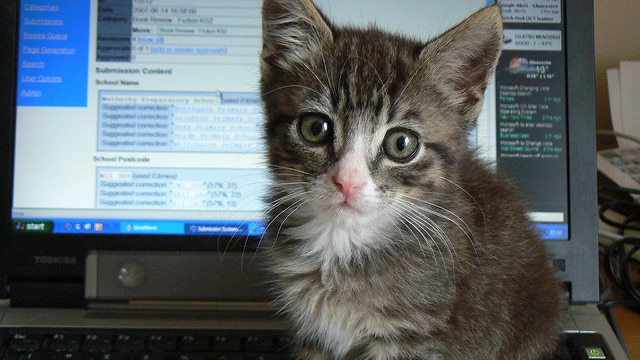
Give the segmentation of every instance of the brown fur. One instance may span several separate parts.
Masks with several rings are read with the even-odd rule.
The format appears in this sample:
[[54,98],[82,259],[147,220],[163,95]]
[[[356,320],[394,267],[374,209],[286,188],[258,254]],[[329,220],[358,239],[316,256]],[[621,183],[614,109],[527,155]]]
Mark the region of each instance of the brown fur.
[[[558,340],[563,303],[561,289],[515,187],[475,157],[466,140],[479,113],[485,89],[496,64],[502,44],[501,20],[498,7],[481,10],[453,29],[426,44],[374,29],[335,28],[308,0],[264,0],[261,94],[265,105],[269,166],[273,179],[265,247],[279,305],[292,326],[298,359],[542,359],[552,352]],[[390,133],[414,134],[419,150],[406,158],[394,159],[385,148]],[[354,210],[335,201],[341,195],[335,179],[341,172],[367,180],[354,198]],[[312,143],[300,131],[301,122],[309,116],[326,120],[329,137],[325,142]]]

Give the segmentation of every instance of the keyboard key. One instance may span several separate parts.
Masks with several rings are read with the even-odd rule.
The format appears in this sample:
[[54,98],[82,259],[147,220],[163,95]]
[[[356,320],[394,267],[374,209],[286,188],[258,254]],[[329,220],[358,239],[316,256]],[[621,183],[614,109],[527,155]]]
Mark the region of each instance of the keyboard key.
[[98,354],[98,358],[95,360],[133,360],[131,354],[126,353],[110,352],[108,353],[102,353]]
[[243,360],[242,354],[238,353],[213,353],[215,354],[211,354],[205,355],[205,360]]
[[117,336],[114,345],[114,350],[118,352],[130,352],[141,351],[145,350],[145,340],[146,340],[144,336],[132,335],[123,334]]
[[182,354],[178,354],[175,356],[170,356],[165,359],[167,360],[205,360],[205,356],[204,353],[193,353],[189,354],[183,353]]
[[[181,351],[186,352],[205,352],[210,350],[210,346],[211,340],[209,336],[200,336],[186,335],[181,337],[180,342],[180,347]],[[190,359],[184,359],[187,360],[192,360]]]
[[112,337],[107,335],[95,335],[86,335],[84,338],[83,345],[82,349],[87,352],[92,352],[103,353],[112,351],[113,348]]
[[75,352],[79,351],[82,337],[78,335],[55,334],[50,340],[48,348],[52,351],[57,352]]
[[48,352],[32,352],[30,353],[25,354],[22,356],[22,360],[53,360],[53,354]]
[[132,360],[166,360],[168,357],[167,353],[163,352],[152,352],[150,353],[141,353],[135,354],[132,358]]
[[164,351],[173,352],[178,349],[178,341],[177,337],[173,336],[152,335],[148,337],[147,346],[147,350],[154,352],[159,352]]
[[42,345],[43,337],[38,335],[15,334],[11,339],[8,347],[9,351],[14,352],[34,352],[40,350]]
[[274,351],[276,346],[275,342],[275,338],[272,336],[257,336],[249,336],[245,338],[244,349],[245,351],[254,353],[258,352],[270,352]]
[[282,356],[279,354],[245,354],[242,359],[243,360],[282,360]]
[[237,352],[241,351],[242,347],[242,343],[241,338],[238,336],[218,335],[214,337],[213,344],[214,351],[219,352]]
[[291,347],[292,339],[290,336],[286,335],[277,335],[276,338],[276,351],[279,352],[283,353],[287,352],[290,347]]
[[101,360],[94,354],[93,354],[82,352],[58,352],[53,356],[53,360]]

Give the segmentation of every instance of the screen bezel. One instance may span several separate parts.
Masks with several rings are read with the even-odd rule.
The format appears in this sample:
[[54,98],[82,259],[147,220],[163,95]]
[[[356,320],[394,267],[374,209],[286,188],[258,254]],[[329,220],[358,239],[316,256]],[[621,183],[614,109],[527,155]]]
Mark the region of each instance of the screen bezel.
[[567,143],[569,151],[568,171],[569,179],[569,201],[570,241],[546,242],[548,249],[556,259],[563,259],[565,263],[565,270],[560,276],[570,283],[572,303],[597,302],[599,297],[598,282],[598,233],[597,200],[595,78],[594,20],[593,1],[578,1],[566,0],[564,4],[566,26],[565,30],[567,70],[567,118],[568,130]]

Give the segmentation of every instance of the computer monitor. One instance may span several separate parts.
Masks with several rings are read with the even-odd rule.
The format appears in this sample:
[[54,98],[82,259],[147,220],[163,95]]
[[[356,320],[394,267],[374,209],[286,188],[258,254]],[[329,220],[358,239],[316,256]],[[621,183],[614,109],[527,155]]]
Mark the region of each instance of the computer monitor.
[[[67,286],[61,305],[89,300],[142,298],[179,299],[226,299],[227,274],[236,274],[239,281],[260,282],[253,261],[265,228],[263,200],[268,183],[262,138],[262,112],[259,94],[258,54],[261,48],[261,0],[142,0],[42,1],[10,0],[2,6],[2,87],[0,133],[2,137],[0,178],[1,253],[3,257],[2,295],[33,292],[51,282]],[[521,185],[538,228],[571,292],[573,302],[597,300],[597,269],[593,264],[584,264],[585,254],[597,251],[594,82],[593,77],[593,4],[589,1],[559,0],[504,0],[505,47],[470,145]],[[318,6],[338,24],[371,24],[428,40],[488,3],[482,0],[452,1],[317,0]],[[137,259],[156,259],[159,279],[180,273],[183,284],[195,272],[198,280],[223,284],[194,294],[193,287],[148,291],[137,283],[150,280],[133,278],[133,285],[115,275],[113,287],[106,290],[97,288],[107,268],[131,273],[136,271]],[[214,268],[194,265],[218,259]],[[249,291],[239,297],[260,297],[257,292]],[[185,270],[168,270],[178,261]]]

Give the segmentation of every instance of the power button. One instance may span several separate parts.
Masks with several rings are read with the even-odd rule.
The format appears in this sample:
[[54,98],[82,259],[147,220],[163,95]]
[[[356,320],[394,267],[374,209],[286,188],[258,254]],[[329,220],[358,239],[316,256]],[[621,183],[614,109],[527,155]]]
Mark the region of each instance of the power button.
[[601,348],[597,347],[586,347],[585,349],[587,356],[588,360],[596,360],[600,359],[600,360],[604,359],[606,360],[607,358],[604,352]]

